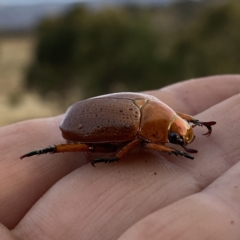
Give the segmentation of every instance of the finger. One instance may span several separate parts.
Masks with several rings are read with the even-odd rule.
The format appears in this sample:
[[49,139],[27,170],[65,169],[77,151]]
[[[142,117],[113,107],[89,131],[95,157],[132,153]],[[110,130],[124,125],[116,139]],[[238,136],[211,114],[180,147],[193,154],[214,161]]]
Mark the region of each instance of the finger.
[[239,121],[240,117],[240,93],[220,103],[198,115],[195,117],[202,119],[208,119],[210,115],[215,121],[216,119],[217,124],[213,126],[213,130],[212,135],[208,137],[201,135],[206,130],[199,127],[195,127],[194,130],[196,137],[193,143],[191,144],[191,148],[198,150],[198,153],[194,155],[195,157],[194,161],[189,162],[191,163],[186,164],[181,161],[176,161],[175,164],[184,169],[194,177],[199,183],[204,185],[199,186],[203,188],[210,182],[211,182],[236,163],[240,159],[236,156],[240,155],[239,141],[238,141],[240,129]]
[[57,155],[48,154],[43,157],[36,156],[30,159],[19,160],[21,155],[32,150],[41,148],[53,144],[58,144],[64,141],[61,136],[58,126],[61,117],[56,118],[33,120],[12,125],[0,129],[1,140],[0,138],[1,159],[0,162],[1,166],[0,171],[0,207],[0,221],[8,227],[10,228],[14,227],[36,201],[56,182],[64,176],[86,162],[86,159],[82,156],[82,163],[77,154],[62,154],[61,158]]
[[9,229],[7,229],[4,225],[0,224],[0,232],[1,240],[16,240],[16,239],[12,233],[11,233]]
[[[61,180],[52,187],[25,216],[15,229],[16,236],[23,239],[27,239],[28,235],[33,236],[41,236],[41,239],[52,239],[52,235],[56,239],[94,239],[96,235],[100,239],[115,239],[121,235],[126,229],[138,220],[142,218],[158,207],[167,205],[169,202],[173,202],[179,198],[188,195],[190,190],[186,191],[180,189],[188,186],[189,189],[195,188],[189,180],[189,176],[184,174],[181,170],[177,170],[171,165],[159,163],[153,155],[151,159],[148,154],[142,152],[134,154],[136,161],[132,161],[132,156],[128,156],[117,164],[99,165],[96,168],[86,165],[78,169]],[[170,187],[174,194],[168,195],[165,194]],[[175,180],[179,181],[179,185],[174,184]],[[149,161],[145,162],[147,158]]]
[[174,84],[158,90],[145,92],[154,95],[174,109],[176,111],[187,113],[191,115],[195,115],[224,100],[235,95],[240,93],[240,75],[229,75],[224,76],[218,76],[194,79]]
[[239,183],[240,177],[240,162],[239,162],[230,169],[201,192],[181,200],[165,208],[159,210],[148,216],[136,224],[120,237],[119,240],[161,239],[204,239],[239,239],[240,233],[240,204],[239,200],[240,196],[240,187]]
[[[208,138],[202,139],[196,144],[201,146],[201,151],[194,161],[187,160],[182,158],[172,157],[168,163],[164,161],[166,155],[162,154],[153,154],[140,152],[129,155],[124,159],[118,163],[110,165],[98,165],[96,169],[93,169],[87,165],[77,170],[63,179],[54,186],[23,219],[17,228],[20,235],[26,237],[29,232],[33,234],[39,233],[47,239],[55,232],[56,239],[61,239],[67,226],[73,226],[68,232],[69,235],[81,236],[85,239],[91,239],[97,235],[101,239],[116,239],[124,231],[141,219],[157,209],[160,209],[180,199],[200,191],[208,185],[238,161],[235,156],[239,156],[238,142],[231,142],[238,137],[239,127],[238,121],[240,112],[235,110],[235,107],[239,109],[240,95],[237,95],[209,109],[200,115],[204,116],[210,113],[219,119],[219,128]],[[231,127],[225,132],[227,122],[231,121]],[[213,137],[215,132],[218,132],[216,138]],[[50,222],[52,226],[46,226]],[[46,220],[46,215],[50,217]],[[27,233],[25,229],[29,229]]]
[[[8,168],[9,164],[16,166],[11,168],[13,172],[21,172],[21,175],[16,175],[14,179],[16,181],[11,181],[7,182],[5,189],[12,189],[12,190],[4,201],[10,199],[12,201],[7,201],[9,204],[9,208],[5,208],[5,215],[2,215],[5,222],[9,222],[9,216],[12,221],[11,215],[15,218],[20,219],[25,213],[40,196],[60,178],[78,166],[85,162],[83,155],[72,154],[68,154],[64,155],[49,155],[41,156],[41,161],[34,161],[38,160],[37,156],[32,158],[26,162],[28,167],[27,167],[21,163],[22,168],[18,168],[19,165],[15,163],[15,161],[5,161],[7,163],[6,167]],[[8,140],[15,143],[15,149],[24,150],[24,153],[39,148],[39,141],[44,145],[42,146],[51,145],[53,141],[59,143],[58,140],[62,140],[59,129],[57,132],[60,119],[52,121],[45,121],[43,130],[43,124],[37,125],[33,121],[32,127],[28,127],[23,131],[19,125],[18,133],[19,132],[24,132],[20,138],[24,140],[16,143],[16,136]],[[73,166],[68,162],[65,161],[67,167],[63,166],[59,167],[60,159],[65,160],[71,159],[73,162]],[[11,155],[12,151],[10,151],[11,147],[2,145],[5,152]],[[22,200],[20,198],[17,205],[17,200],[12,197],[23,192]],[[11,206],[14,205],[20,209],[20,213],[16,212]],[[15,211],[16,214],[10,215],[8,214],[8,210]],[[76,160],[76,158],[83,159],[82,163]],[[21,187],[18,188],[16,183],[22,183]],[[11,133],[6,132],[5,136],[11,136]],[[31,149],[29,147],[29,142],[33,143]],[[29,193],[30,191],[31,193],[27,200],[25,198]],[[28,169],[34,169],[30,174]],[[44,179],[44,181],[39,184],[40,180]],[[39,175],[45,176],[42,179]],[[35,192],[31,190],[35,188]],[[7,178],[10,179],[8,174]],[[55,171],[55,174],[51,171]],[[9,175],[12,175],[11,171]],[[3,177],[6,177],[6,173]],[[27,148],[25,152],[25,147]],[[38,170],[40,169],[44,172]]]

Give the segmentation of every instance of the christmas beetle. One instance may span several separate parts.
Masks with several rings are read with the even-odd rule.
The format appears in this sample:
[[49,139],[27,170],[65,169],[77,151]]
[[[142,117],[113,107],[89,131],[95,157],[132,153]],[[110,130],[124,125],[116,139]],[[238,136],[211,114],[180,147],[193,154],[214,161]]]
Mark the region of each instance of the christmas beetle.
[[[119,93],[104,95],[84,100],[76,103],[69,107],[60,125],[63,138],[67,140],[67,144],[62,144],[30,152],[22,156],[21,159],[35,155],[49,153],[89,151],[94,152],[108,152],[115,153],[113,157],[109,158],[101,158],[95,159],[91,162],[94,167],[95,163],[103,162],[108,163],[120,160],[124,156],[130,152],[136,146],[141,145],[145,148],[162,152],[183,156],[190,159],[195,159],[188,153],[196,153],[196,150],[185,147],[195,139],[193,127],[198,126],[205,126],[209,131],[203,135],[209,136],[212,131],[211,126],[217,123],[213,121],[209,122],[202,122],[187,114],[176,112],[164,103],[155,97],[146,94],[126,92],[127,93]],[[177,150],[171,147],[164,145],[167,143],[177,144],[184,148],[185,152]]]

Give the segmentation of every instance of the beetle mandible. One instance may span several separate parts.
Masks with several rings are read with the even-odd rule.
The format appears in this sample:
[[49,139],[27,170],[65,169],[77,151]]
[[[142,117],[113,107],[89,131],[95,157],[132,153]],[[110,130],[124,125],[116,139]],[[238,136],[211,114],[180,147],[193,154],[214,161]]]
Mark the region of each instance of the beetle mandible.
[[[110,158],[100,158],[92,160],[91,164],[102,162],[108,163],[118,161],[135,147],[141,145],[145,148],[162,152],[183,156],[190,159],[195,159],[190,153],[196,153],[196,150],[185,147],[195,139],[193,127],[198,126],[205,126],[209,131],[203,135],[209,136],[212,131],[211,126],[217,123],[213,121],[207,122],[202,122],[189,115],[175,111],[157,98],[146,94],[138,93],[124,92],[122,93],[108,94],[84,100],[76,103],[69,107],[60,125],[63,138],[67,140],[67,144],[62,144],[30,152],[22,156],[21,159],[35,155],[49,153],[89,151],[94,152],[111,152],[116,154]],[[164,144],[171,143],[180,145],[186,152],[175,149]]]

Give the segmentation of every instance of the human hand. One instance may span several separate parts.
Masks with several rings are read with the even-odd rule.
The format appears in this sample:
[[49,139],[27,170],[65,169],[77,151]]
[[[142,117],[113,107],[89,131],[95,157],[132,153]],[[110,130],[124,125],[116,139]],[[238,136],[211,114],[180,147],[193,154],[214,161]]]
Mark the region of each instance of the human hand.
[[117,163],[107,165],[99,163],[95,169],[88,163],[97,155],[88,153],[47,154],[33,157],[20,161],[18,157],[32,150],[64,142],[58,129],[62,116],[53,118],[27,121],[1,128],[0,133],[0,151],[2,157],[0,163],[0,220],[2,224],[0,235],[4,239],[117,239],[121,240],[148,239],[240,239],[240,233],[240,162],[239,134],[240,130],[240,76],[221,76],[182,82],[156,91],[146,92],[157,97],[175,110],[196,116],[200,121],[213,121],[217,122],[210,137],[201,136],[206,130],[198,127],[194,128],[196,139],[190,146],[198,151],[193,161],[182,157],[138,149]]

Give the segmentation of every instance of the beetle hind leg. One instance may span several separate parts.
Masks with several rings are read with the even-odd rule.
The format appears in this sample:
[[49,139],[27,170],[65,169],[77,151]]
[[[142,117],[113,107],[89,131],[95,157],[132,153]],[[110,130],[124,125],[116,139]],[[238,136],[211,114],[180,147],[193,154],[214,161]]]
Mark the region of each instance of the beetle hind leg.
[[70,143],[71,144],[67,144],[55,145],[54,147],[50,147],[33,151],[23,155],[19,158],[22,159],[26,157],[30,157],[35,155],[39,155],[48,153],[52,153],[69,152],[77,152],[88,151],[92,151],[92,146],[88,146],[90,145],[80,143],[76,144]]
[[148,149],[162,152],[166,152],[170,155],[173,154],[177,156],[179,155],[193,160],[194,158],[193,156],[188,153],[178,150],[175,149],[164,145],[161,145],[153,143],[145,143],[144,147]]
[[191,127],[200,126],[205,126],[208,130],[208,132],[202,135],[210,136],[212,131],[212,127],[211,126],[216,124],[216,122],[214,121],[206,122],[202,122],[196,119],[189,115],[182,113],[177,112],[177,115],[189,122],[193,123],[194,125]]
[[55,153],[55,147],[50,147],[46,148],[33,151],[30,152],[21,156],[20,159],[22,159],[26,157],[30,157],[35,155],[39,155],[49,153]]

